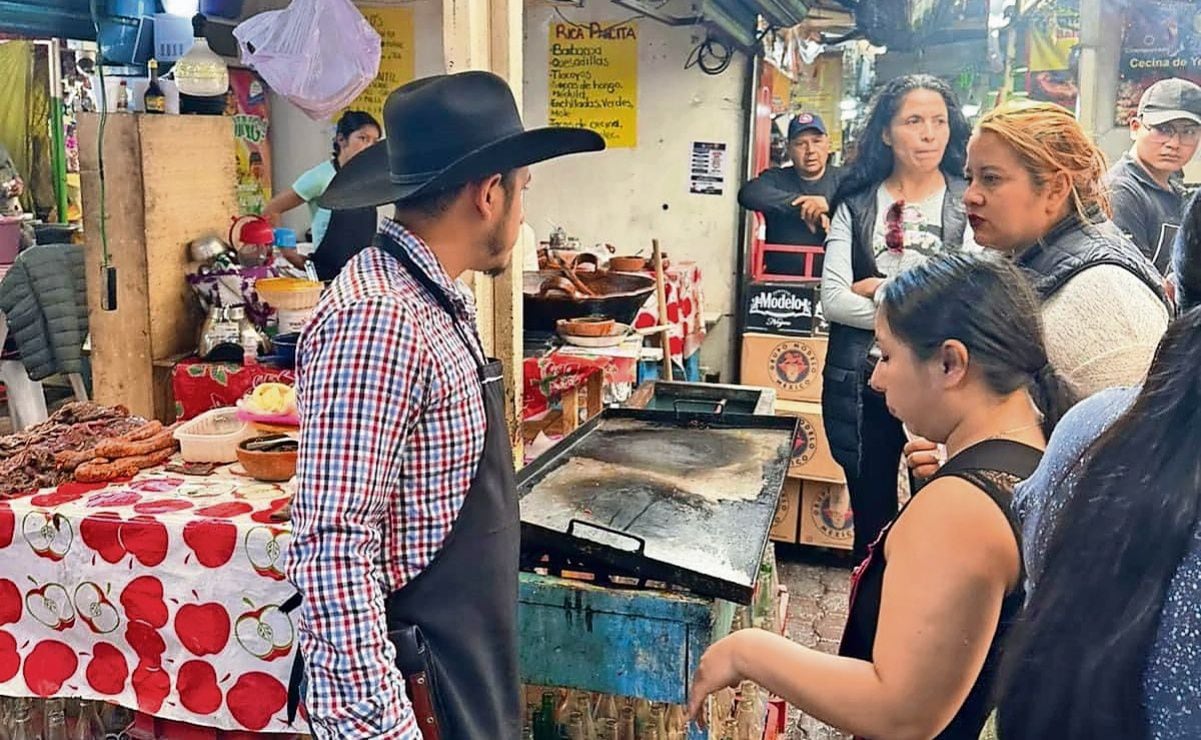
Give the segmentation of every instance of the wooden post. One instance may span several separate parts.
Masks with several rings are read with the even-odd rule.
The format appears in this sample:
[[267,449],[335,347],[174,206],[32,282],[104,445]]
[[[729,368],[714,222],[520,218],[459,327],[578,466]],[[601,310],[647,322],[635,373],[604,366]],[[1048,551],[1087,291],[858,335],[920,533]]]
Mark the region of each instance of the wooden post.
[[[523,11],[522,0],[443,0],[443,37],[446,69],[449,73],[476,69],[492,71],[509,81],[520,111],[522,98]],[[505,375],[506,416],[516,464],[520,467],[523,459],[522,418],[522,336],[521,255],[515,252],[509,270],[497,279],[474,275],[474,288],[478,312],[480,333],[487,352],[502,361]]]

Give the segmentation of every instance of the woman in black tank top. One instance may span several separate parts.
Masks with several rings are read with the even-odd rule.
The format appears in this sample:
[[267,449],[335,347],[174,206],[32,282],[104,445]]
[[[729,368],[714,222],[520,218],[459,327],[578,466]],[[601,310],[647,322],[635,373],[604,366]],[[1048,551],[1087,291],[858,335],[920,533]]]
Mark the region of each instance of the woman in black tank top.
[[1047,362],[1037,300],[1023,277],[1011,264],[986,257],[957,254],[938,258],[898,275],[886,286],[877,316],[872,385],[883,394],[890,411],[913,433],[946,445],[950,459],[883,531],[854,575],[848,621],[839,657],[822,654],[761,630],[742,630],[713,645],[703,657],[693,683],[689,709],[698,716],[708,693],[750,679],[825,723],[866,738],[977,738],[990,709],[989,691],[1002,636],[1023,602],[1020,542],[1008,506],[1014,484],[1034,471],[1051,428],[1076,398],[1074,393]]

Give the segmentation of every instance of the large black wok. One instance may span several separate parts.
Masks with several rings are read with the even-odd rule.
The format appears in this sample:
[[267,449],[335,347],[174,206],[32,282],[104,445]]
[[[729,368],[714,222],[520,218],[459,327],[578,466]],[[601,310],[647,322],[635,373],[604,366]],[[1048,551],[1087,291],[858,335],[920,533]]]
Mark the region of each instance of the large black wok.
[[573,290],[570,283],[561,271],[556,270],[527,271],[523,274],[524,314],[525,330],[554,332],[557,320],[578,318],[593,315],[603,315],[623,324],[631,324],[640,309],[655,289],[655,279],[644,275],[604,272],[576,272],[577,278],[599,295],[587,296]]

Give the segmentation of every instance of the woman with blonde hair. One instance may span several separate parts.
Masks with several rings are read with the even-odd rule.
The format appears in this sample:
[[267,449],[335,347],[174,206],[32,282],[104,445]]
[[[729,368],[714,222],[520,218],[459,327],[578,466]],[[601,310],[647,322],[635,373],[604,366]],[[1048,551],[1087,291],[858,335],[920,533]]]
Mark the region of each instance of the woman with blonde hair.
[[969,184],[963,199],[978,244],[1008,254],[1027,272],[1041,301],[1049,356],[1085,396],[1107,387],[1141,382],[1171,315],[1162,277],[1131,241],[1112,223],[1107,195],[1102,182],[1107,166],[1103,155],[1070,112],[1054,104],[1026,102],[1006,104],[983,116],[968,144],[966,173]]

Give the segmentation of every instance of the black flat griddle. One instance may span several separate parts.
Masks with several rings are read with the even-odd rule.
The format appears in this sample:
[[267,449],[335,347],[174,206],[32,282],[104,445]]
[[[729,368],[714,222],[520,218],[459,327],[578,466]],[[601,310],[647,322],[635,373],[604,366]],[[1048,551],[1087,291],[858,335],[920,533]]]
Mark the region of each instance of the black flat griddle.
[[517,487],[521,505],[523,560],[546,555],[579,565],[600,567],[611,573],[668,583],[702,595],[749,603],[790,460],[797,422],[795,418],[609,408],[586,423],[518,473]]

